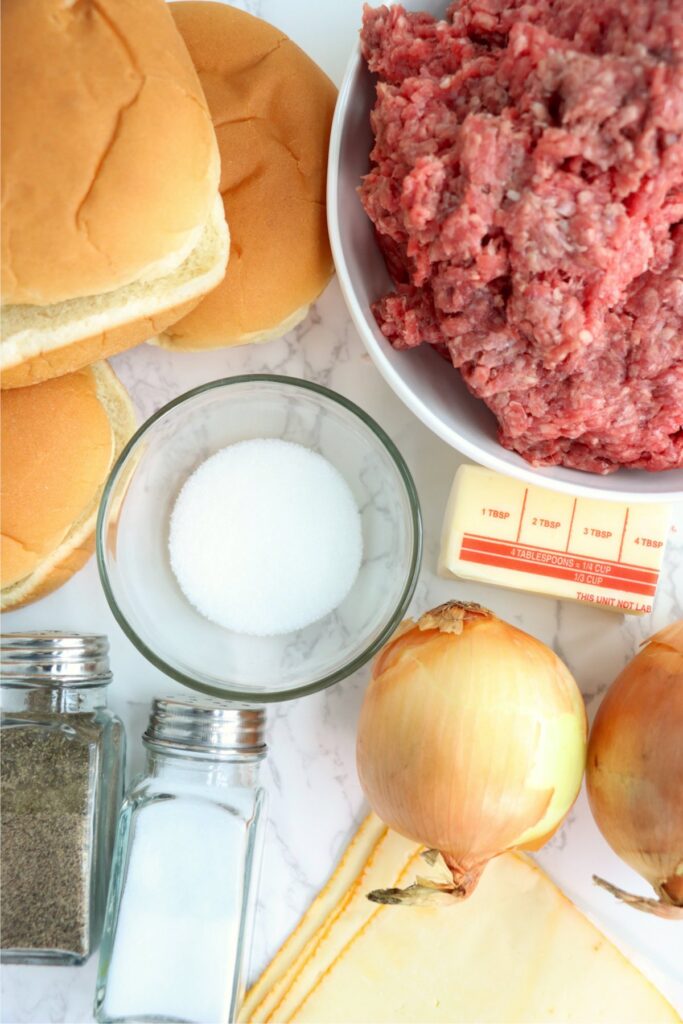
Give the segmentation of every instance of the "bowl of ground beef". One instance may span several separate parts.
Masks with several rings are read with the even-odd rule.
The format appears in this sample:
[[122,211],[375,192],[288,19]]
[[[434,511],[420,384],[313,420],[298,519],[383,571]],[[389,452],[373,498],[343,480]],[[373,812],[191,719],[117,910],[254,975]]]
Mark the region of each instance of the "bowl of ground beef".
[[419,4],[365,7],[359,45],[342,84],[332,132],[328,181],[328,219],[340,285],[356,325],[376,365],[397,394],[426,425],[452,446],[486,466],[556,489],[617,500],[683,499],[683,0],[459,0],[449,6],[424,0]]

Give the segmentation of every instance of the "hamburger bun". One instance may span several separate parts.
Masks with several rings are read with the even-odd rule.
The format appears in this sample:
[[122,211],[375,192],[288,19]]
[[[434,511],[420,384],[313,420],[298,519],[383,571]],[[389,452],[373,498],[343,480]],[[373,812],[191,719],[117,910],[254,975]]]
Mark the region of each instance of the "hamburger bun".
[[191,312],[154,340],[160,345],[180,349],[201,349],[265,341],[279,337],[301,321],[334,272],[326,226],[325,195],[328,141],[337,90],[321,69],[278,29],[249,14],[221,3],[190,1],[171,4],[170,9],[196,67],[214,123],[221,156],[220,189],[231,233],[230,269],[222,283]]
[[138,342],[181,316],[223,277],[227,258],[227,231],[218,194],[219,156],[211,120],[197,75],[164,0],[2,0],[2,223],[0,245],[3,310],[0,358],[4,386],[19,386],[74,369]]
[[134,411],[126,391],[106,362],[36,385],[5,392],[0,407],[2,445],[1,460],[0,607],[5,611],[34,601],[62,585],[86,562],[93,550],[97,511],[109,469],[136,427]]

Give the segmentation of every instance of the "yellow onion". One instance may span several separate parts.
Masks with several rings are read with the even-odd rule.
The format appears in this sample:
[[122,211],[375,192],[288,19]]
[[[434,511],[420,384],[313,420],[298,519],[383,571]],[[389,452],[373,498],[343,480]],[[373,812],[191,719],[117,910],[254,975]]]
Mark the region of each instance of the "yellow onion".
[[590,805],[598,826],[613,850],[651,885],[657,894],[657,899],[631,895],[596,877],[595,881],[632,906],[667,918],[683,918],[683,619],[652,637],[611,685],[599,708],[590,735],[587,764],[587,788]]
[[459,899],[472,893],[487,862],[507,849],[538,849],[559,826],[579,793],[585,762],[587,726],[584,704],[576,682],[562,661],[545,645],[476,604],[451,602],[403,625],[377,657],[360,716],[357,746],[357,763],[361,784],[371,806],[387,826],[431,849],[426,857],[432,865],[440,852],[450,874],[440,883],[422,879],[405,891],[381,890],[370,895],[378,902],[431,902],[429,888]]

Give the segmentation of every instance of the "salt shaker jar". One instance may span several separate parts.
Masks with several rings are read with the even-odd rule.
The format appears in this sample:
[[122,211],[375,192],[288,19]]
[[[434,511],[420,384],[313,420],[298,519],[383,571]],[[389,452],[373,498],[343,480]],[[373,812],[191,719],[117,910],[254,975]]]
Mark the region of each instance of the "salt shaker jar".
[[95,1014],[97,1021],[144,1020],[224,1024],[235,1019],[242,998],[246,959],[250,944],[264,820],[265,793],[259,783],[259,766],[266,753],[263,710],[242,708],[206,698],[168,698],[155,700],[143,742],[147,749],[146,770],[129,787],[120,815],[100,958]]
[[0,636],[0,703],[0,826],[2,842],[0,873],[0,954],[3,962],[45,964],[80,964],[90,955],[100,938],[117,816],[123,793],[124,731],[121,721],[107,708],[107,688],[112,679],[108,659],[108,642],[105,636],[56,632],[26,632]]

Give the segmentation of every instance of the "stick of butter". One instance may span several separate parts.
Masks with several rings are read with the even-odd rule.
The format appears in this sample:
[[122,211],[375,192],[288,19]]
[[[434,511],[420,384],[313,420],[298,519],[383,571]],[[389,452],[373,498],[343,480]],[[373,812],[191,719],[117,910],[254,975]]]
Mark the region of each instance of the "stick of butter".
[[530,485],[475,465],[462,465],[456,473],[445,514],[438,571],[442,576],[463,578],[592,604],[605,609],[628,614],[651,613],[672,509],[664,504],[627,504],[577,497]]

